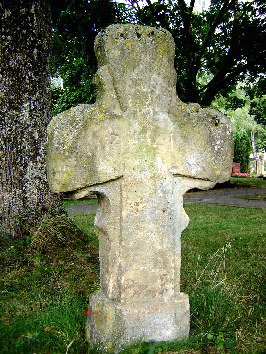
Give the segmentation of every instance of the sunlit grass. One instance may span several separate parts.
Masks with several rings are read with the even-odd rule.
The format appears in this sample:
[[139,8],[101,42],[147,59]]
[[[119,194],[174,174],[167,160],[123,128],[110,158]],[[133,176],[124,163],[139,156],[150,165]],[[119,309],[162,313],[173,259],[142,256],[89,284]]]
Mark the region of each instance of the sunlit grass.
[[265,248],[266,212],[262,209],[250,209],[204,205],[187,205],[185,209],[190,218],[190,225],[182,234],[182,260],[181,283],[183,290],[190,295],[191,309],[191,332],[196,335],[200,332],[213,335],[216,339],[220,332],[232,343],[235,337],[236,347],[241,351],[245,350],[252,352],[256,352],[263,349],[263,315],[264,309],[262,299],[264,290],[265,266]]

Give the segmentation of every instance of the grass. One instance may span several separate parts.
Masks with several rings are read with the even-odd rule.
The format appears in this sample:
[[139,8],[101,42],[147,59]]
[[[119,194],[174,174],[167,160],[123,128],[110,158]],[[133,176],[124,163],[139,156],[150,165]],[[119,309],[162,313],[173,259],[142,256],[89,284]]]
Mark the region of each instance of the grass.
[[266,194],[262,194],[260,195],[243,196],[239,196],[239,198],[249,200],[266,200]]
[[77,229],[73,222],[64,215],[49,215],[32,237],[25,242],[15,241],[3,235],[0,245],[0,261],[2,278],[0,284],[1,320],[0,327],[0,353],[88,353],[88,345],[85,339],[85,327],[86,315],[82,312],[88,309],[89,295],[99,287],[99,269],[97,239],[97,234],[93,224],[94,214],[88,217],[86,223],[86,234]]
[[263,339],[263,318],[265,314],[263,304],[265,269],[265,209],[245,209],[230,207],[212,206],[202,205],[187,205],[185,209],[191,220],[190,226],[183,232],[182,241],[182,261],[183,267],[181,275],[181,283],[185,292],[190,295],[191,309],[192,335],[202,334],[214,344],[219,336],[224,338],[224,349],[234,349],[241,352],[263,352],[264,348]]
[[77,205],[77,204],[80,205],[86,205],[97,204],[98,202],[98,200],[93,198],[93,199],[76,200],[64,200],[63,203],[64,206]]
[[189,294],[191,310],[191,331],[190,340],[183,342],[138,344],[125,350],[124,353],[148,353],[149,348],[152,352],[181,352],[186,350],[191,353],[207,352],[254,353],[263,353],[265,348],[264,326],[265,312],[263,301],[265,294],[265,211],[261,209],[250,209],[204,205],[200,204],[190,204],[185,206],[186,211],[190,218],[190,225],[182,234],[182,253],[181,290]]
[[253,178],[255,177],[247,178],[231,177],[229,182],[226,182],[227,185],[231,187],[240,187],[259,188],[266,188],[266,180],[265,180],[262,178]]
[[[189,294],[191,309],[191,334],[189,340],[184,342],[158,343],[138,343],[125,349],[122,353],[151,353],[164,352],[197,353],[225,353],[263,353],[266,345],[263,341],[265,310],[263,306],[263,296],[265,296],[265,210],[190,204],[185,206],[186,211],[190,218],[190,226],[182,233],[182,253],[181,290]],[[6,237],[1,241],[0,260],[2,274],[0,300],[1,304],[0,349],[1,353],[89,353],[84,333],[86,317],[82,311],[87,311],[89,296],[99,285],[99,265],[97,259],[97,233],[93,226],[94,213],[83,215],[74,215],[70,217],[81,230],[77,231],[70,221],[60,218],[48,218],[35,235],[24,244]]]

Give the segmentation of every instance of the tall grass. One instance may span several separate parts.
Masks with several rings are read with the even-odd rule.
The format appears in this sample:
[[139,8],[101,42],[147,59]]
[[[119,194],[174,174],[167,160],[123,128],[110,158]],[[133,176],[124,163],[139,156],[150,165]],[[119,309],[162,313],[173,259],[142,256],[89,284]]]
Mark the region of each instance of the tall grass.
[[263,351],[263,318],[264,314],[263,299],[265,288],[265,218],[266,214],[264,209],[243,209],[231,207],[225,207],[202,205],[187,205],[186,210],[191,220],[190,225],[184,233],[182,238],[183,250],[182,259],[183,265],[181,282],[186,292],[190,294],[191,310],[191,333],[196,335],[200,332],[214,344],[228,350],[233,348],[245,352],[258,352]]

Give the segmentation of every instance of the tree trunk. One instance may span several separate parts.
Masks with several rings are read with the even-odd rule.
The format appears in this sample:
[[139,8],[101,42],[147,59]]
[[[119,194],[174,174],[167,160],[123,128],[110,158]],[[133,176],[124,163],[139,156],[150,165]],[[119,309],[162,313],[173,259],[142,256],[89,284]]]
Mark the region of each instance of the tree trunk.
[[46,128],[51,118],[49,67],[48,61],[51,42],[51,27],[49,2],[42,0],[5,0],[0,3],[2,24],[1,39],[1,95],[0,122],[1,136],[0,140],[1,176],[1,189],[0,210],[1,224],[0,231],[16,238],[23,238],[32,232],[38,222],[42,219],[53,203],[55,198],[49,190],[46,175],[45,165],[46,145]]

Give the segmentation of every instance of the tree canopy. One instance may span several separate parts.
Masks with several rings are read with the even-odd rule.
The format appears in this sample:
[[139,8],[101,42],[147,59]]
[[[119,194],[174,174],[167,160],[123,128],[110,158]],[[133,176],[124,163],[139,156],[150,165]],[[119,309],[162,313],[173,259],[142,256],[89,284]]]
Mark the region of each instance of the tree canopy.
[[137,9],[136,16],[139,23],[155,26],[159,25],[169,30],[175,39],[176,49],[176,55],[177,91],[181,99],[186,102],[197,102],[205,106],[209,106],[218,92],[227,93],[235,86],[238,81],[245,80],[247,75],[254,80],[261,73],[265,73],[265,46],[261,45],[265,42],[265,5],[262,1],[212,0],[209,9],[199,13],[194,13],[195,0],[191,0],[188,6],[185,0],[171,1],[160,1],[153,3],[147,0],[147,6]]
[[93,75],[96,70],[96,63],[93,51],[93,41],[100,29],[112,23],[119,22],[130,22],[159,27],[164,27],[172,33],[176,46],[175,66],[177,73],[177,93],[184,102],[197,102],[204,106],[209,106],[219,92],[225,95],[235,88],[237,82],[253,82],[265,72],[265,60],[266,48],[261,44],[265,42],[265,22],[266,6],[262,0],[251,1],[231,0],[212,0],[209,9],[197,14],[195,8],[195,0],[191,0],[189,6],[185,0],[160,0],[156,2],[146,1],[132,1],[127,4],[120,4],[106,0],[72,0],[67,9],[61,13],[53,31],[54,44],[53,61],[54,74],[58,74],[63,78],[65,91],[58,102],[62,101],[57,110],[64,109],[73,104],[85,102],[93,102],[94,92],[91,85]]
[[97,64],[94,52],[94,40],[98,32],[103,28],[115,22],[118,15],[115,4],[108,0],[73,0],[65,10],[60,13],[57,21],[53,29],[52,75],[62,77],[64,84],[64,90],[57,89],[53,90],[54,114],[80,103],[92,103],[95,98],[95,92],[92,83],[93,77],[97,69]]

